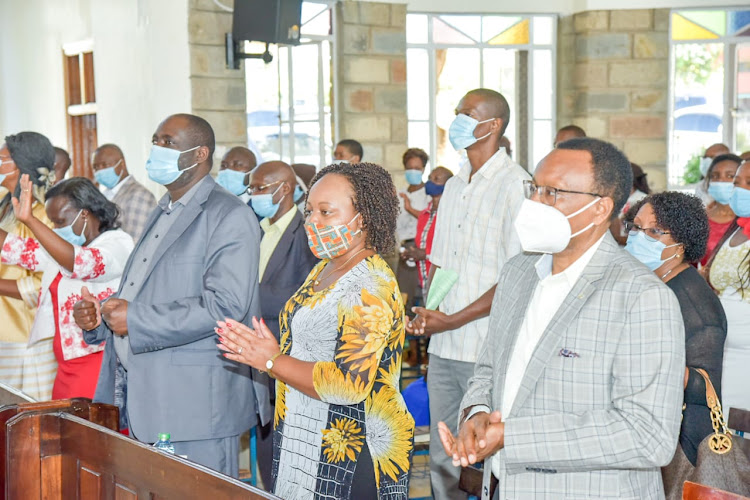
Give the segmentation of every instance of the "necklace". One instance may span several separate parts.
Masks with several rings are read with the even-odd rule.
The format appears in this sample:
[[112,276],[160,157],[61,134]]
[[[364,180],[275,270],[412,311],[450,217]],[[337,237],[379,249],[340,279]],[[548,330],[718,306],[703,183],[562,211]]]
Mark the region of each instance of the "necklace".
[[359,254],[368,248],[362,248],[348,259],[342,265],[335,268],[324,278],[319,276],[319,279],[314,280],[314,286],[319,286],[322,280],[328,278],[338,271],[342,269],[355,257]]
[[662,281],[663,280],[672,272],[674,268],[670,269],[665,273],[665,274],[661,276]]

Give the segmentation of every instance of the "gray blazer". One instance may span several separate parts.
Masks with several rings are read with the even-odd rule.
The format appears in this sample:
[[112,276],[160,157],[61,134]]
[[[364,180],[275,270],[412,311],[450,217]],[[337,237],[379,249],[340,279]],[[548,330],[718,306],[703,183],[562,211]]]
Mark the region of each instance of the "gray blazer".
[[[498,453],[502,464],[498,487],[500,499],[577,498],[657,499],[665,497],[659,468],[669,463],[675,451],[680,427],[685,361],[683,324],[677,297],[651,272],[618,246],[609,232],[543,334],[529,362],[514,404],[505,421],[505,448]],[[509,358],[539,279],[535,267],[540,255],[522,254],[507,262],[501,273],[490,315],[490,332],[461,406],[461,417],[475,404],[500,409]],[[488,498],[490,459],[486,460],[483,497]]]
[[[253,383],[250,367],[224,359],[216,346],[217,338],[213,330],[216,320],[231,317],[248,324],[251,317],[259,315],[258,270],[260,231],[255,215],[248,207],[209,178],[198,189],[164,237],[153,258],[143,285],[128,307],[128,327],[131,352],[128,361],[126,404],[117,398],[118,405],[126,406],[131,433],[141,441],[155,442],[159,432],[169,432],[173,441],[186,441],[225,437],[240,434],[256,423],[256,410],[267,417],[271,410],[266,386]],[[117,374],[123,373],[112,343],[107,341],[95,397],[96,401],[115,403]],[[103,324],[95,330],[83,333],[87,343],[95,343],[111,339],[113,333]],[[163,209],[157,207],[149,217],[144,234],[148,232]],[[127,285],[134,252],[125,267],[120,289]]]

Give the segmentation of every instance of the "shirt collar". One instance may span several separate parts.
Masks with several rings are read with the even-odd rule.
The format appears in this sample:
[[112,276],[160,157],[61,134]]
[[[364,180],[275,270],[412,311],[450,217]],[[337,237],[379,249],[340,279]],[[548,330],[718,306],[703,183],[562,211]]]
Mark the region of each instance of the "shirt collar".
[[170,195],[168,191],[159,201],[158,204],[160,208],[165,211],[169,211],[173,210],[175,206],[179,204],[184,206],[188,204],[195,195],[201,185],[206,182],[210,176],[206,175],[186,192],[180,199],[172,203]]
[[[480,168],[475,174],[481,175],[487,179],[491,179],[499,169],[506,165],[508,158],[504,148],[500,148],[497,152],[490,157]],[[464,182],[469,183],[472,168],[468,158],[463,164],[458,174],[458,175]]]
[[589,263],[600,246],[607,233],[606,233],[573,263],[566,269],[562,272],[556,275],[552,276],[552,263],[553,259],[552,254],[545,254],[538,260],[535,266],[538,277],[542,282],[548,279],[561,280],[565,279],[570,287],[575,284],[585,268]]
[[285,231],[295,216],[295,212],[297,209],[296,205],[293,205],[285,214],[276,221],[276,223],[271,223],[269,218],[265,218],[260,221],[260,225],[265,234],[270,230],[278,231],[282,232]]

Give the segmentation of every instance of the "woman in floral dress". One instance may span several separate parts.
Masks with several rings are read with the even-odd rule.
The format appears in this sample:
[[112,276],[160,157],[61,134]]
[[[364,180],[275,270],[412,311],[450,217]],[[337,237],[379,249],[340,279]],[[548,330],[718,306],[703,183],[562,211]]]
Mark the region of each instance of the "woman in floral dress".
[[342,164],[325,167],[313,180],[306,204],[306,229],[312,252],[323,261],[315,267],[280,315],[281,346],[266,326],[253,319],[252,329],[230,319],[218,322],[219,345],[226,357],[260,369],[277,379],[274,451],[274,494],[288,500],[315,499],[406,499],[413,444],[414,423],[399,392],[399,384],[404,333],[404,311],[400,292],[392,271],[380,255],[393,249],[398,203],[390,174],[374,164]]
[[31,345],[51,338],[58,367],[52,392],[52,399],[64,399],[76,397],[93,398],[99,374],[104,345],[87,345],[73,317],[73,307],[81,298],[83,285],[99,300],[105,300],[118,289],[121,275],[133,246],[133,239],[118,227],[118,208],[108,201],[88,179],[76,177],[61,182],[48,190],[46,196],[46,213],[56,228],[51,229],[34,215],[32,208],[32,183],[25,173],[21,179],[20,199],[13,199],[13,206],[16,218],[28,227],[35,238],[25,238],[0,230],[2,265],[14,265],[30,270],[43,272],[37,313],[28,339]]

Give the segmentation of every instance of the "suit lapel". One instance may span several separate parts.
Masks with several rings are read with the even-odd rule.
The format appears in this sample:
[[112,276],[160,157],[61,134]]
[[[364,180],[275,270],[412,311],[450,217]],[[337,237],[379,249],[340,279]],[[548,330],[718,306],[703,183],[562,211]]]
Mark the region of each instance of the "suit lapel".
[[[148,278],[156,265],[166,252],[174,243],[186,230],[203,210],[203,205],[207,199],[215,184],[213,181],[208,182],[201,180],[201,184],[193,197],[182,209],[182,213],[178,214],[177,218],[164,236],[163,240],[156,250],[152,258],[147,272],[144,277],[144,283]],[[143,234],[147,234],[146,230]]]
[[[496,332],[504,337],[505,341],[500,343],[504,348],[496,365],[502,368],[496,371],[498,379],[495,387],[504,387],[510,357],[517,341],[532,295],[539,281],[535,266],[531,264],[523,273],[521,277],[514,281],[522,286],[518,287],[514,284],[507,288],[505,293],[511,292],[507,301],[503,301],[501,304],[505,310],[514,311],[508,321],[507,325],[490,325]],[[512,294],[517,290],[517,296]],[[504,334],[506,332],[511,334]]]
[[601,244],[546,328],[535,349],[527,366],[519,389],[510,412],[509,416],[515,416],[533,391],[536,385],[550,361],[559,351],[563,332],[567,331],[576,320],[582,308],[597,289],[595,283],[602,279],[615,252],[617,245],[608,233]]
[[282,267],[284,260],[287,255],[292,242],[295,236],[296,231],[300,228],[302,219],[298,209],[295,205],[292,209],[296,212],[291,222],[282,235],[273,252],[266,267],[261,283],[265,283],[271,280],[279,269]]

